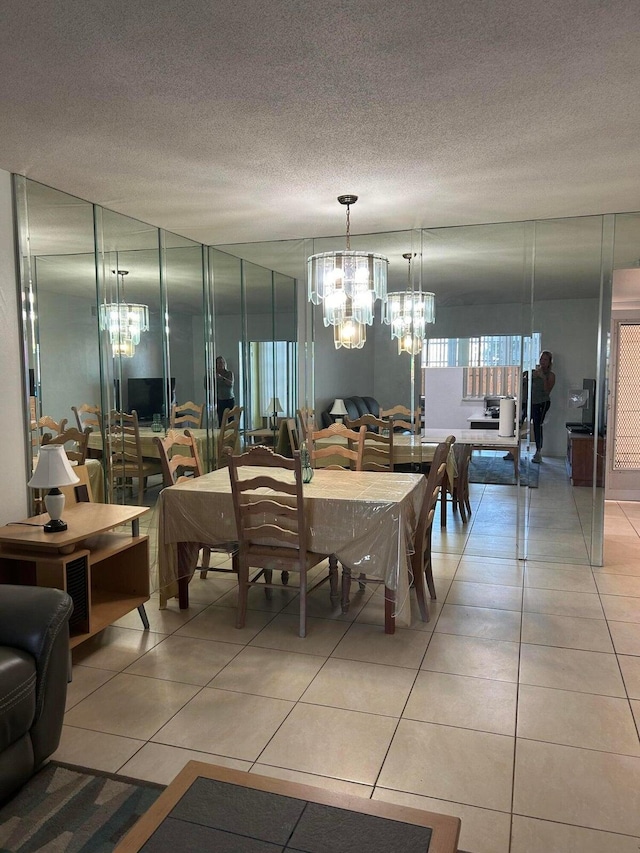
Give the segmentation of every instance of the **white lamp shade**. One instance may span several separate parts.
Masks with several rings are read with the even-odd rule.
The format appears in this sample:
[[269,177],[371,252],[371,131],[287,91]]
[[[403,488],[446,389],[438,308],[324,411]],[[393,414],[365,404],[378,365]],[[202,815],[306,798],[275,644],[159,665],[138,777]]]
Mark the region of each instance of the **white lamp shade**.
[[63,445],[45,445],[40,447],[36,469],[27,486],[34,488],[40,488],[45,489],[74,484],[80,482],[73,470],[64,449]]
[[343,416],[349,414],[345,406],[343,399],[336,398],[330,411],[330,414],[338,416]]
[[269,402],[268,406],[266,410],[266,414],[270,414],[279,413],[283,411],[282,406],[278,398],[271,398]]

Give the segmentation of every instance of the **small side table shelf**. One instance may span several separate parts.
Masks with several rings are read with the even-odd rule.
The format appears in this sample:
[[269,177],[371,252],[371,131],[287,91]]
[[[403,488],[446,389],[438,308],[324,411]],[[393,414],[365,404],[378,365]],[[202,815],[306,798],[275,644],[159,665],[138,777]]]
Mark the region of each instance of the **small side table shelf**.
[[[100,631],[134,609],[138,610],[145,629],[150,628],[144,606],[149,599],[149,553],[148,536],[139,536],[139,517],[147,512],[149,508],[91,503],[80,503],[65,507],[64,517],[69,529],[60,533],[46,534],[42,526],[50,519],[47,513],[0,527],[0,583],[22,584],[53,587],[65,590],[73,599],[74,609],[70,623],[70,644],[72,648]],[[131,533],[113,530],[118,526],[131,522]]]

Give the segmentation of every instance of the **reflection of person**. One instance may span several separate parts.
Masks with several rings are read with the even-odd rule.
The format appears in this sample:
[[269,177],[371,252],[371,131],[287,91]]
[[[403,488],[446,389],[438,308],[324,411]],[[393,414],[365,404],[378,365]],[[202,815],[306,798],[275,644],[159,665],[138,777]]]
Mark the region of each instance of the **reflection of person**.
[[531,419],[533,424],[536,452],[532,459],[533,463],[540,463],[542,459],[543,435],[543,423],[550,406],[550,394],[555,384],[556,379],[555,374],[551,369],[553,356],[551,352],[545,350],[540,354],[539,363],[531,374]]
[[217,405],[218,425],[221,427],[224,410],[233,408],[235,403],[234,396],[234,379],[233,372],[228,369],[224,357],[218,356],[216,360],[216,395]]

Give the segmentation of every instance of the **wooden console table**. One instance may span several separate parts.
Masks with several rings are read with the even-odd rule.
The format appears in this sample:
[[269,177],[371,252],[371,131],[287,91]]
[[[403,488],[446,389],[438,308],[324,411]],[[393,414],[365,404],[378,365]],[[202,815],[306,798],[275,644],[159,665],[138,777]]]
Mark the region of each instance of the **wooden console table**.
[[[69,529],[59,533],[45,533],[42,526],[50,519],[48,514],[38,515],[0,528],[0,583],[22,584],[53,587],[65,590],[73,599],[74,609],[70,622],[70,646],[74,647],[134,609],[138,610],[145,629],[149,627],[144,605],[149,598],[149,560],[148,537],[139,535],[139,517],[147,512],[149,508],[89,503],[80,503],[65,507],[64,517]],[[130,521],[131,533],[113,529]]]
[[117,846],[114,853],[132,853],[164,850],[237,850],[312,851],[323,850],[402,851],[406,853],[456,853],[461,821],[455,817],[327,790],[191,760]]

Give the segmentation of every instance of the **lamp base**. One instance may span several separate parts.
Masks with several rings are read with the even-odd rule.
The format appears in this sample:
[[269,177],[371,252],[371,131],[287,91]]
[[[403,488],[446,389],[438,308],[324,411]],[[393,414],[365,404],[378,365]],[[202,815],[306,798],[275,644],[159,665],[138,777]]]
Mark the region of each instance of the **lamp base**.
[[55,533],[64,531],[68,529],[68,527],[66,523],[60,519],[51,519],[48,523],[44,525],[44,533]]

